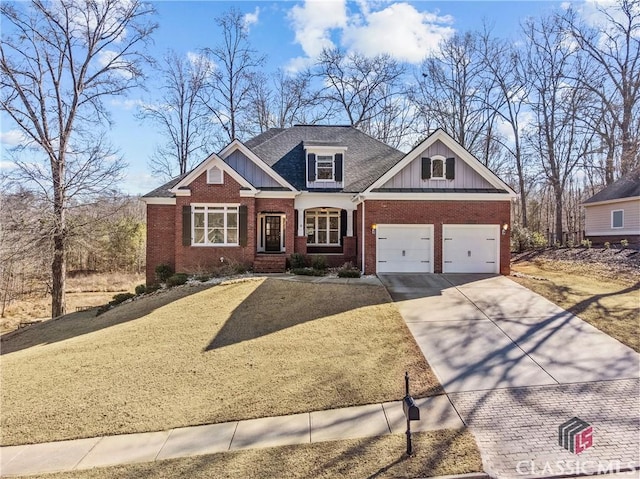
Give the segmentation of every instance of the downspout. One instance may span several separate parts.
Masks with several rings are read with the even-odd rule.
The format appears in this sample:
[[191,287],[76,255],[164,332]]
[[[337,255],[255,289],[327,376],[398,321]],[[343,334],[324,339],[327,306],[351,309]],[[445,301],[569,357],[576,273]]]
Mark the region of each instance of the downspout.
[[361,221],[362,237],[362,270],[361,272],[363,276],[365,273],[365,202],[363,199],[362,204],[362,223]]

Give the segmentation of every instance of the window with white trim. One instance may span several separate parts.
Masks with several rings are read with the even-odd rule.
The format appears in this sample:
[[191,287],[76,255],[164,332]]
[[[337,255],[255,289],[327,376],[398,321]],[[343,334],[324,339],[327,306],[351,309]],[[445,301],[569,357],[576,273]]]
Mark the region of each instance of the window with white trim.
[[334,155],[318,155],[316,162],[316,181],[334,181]]
[[192,206],[192,241],[194,245],[236,246],[239,244],[238,237],[238,206],[216,205],[210,206]]
[[432,160],[432,170],[431,179],[445,179],[444,158],[434,157]]
[[313,245],[324,246],[331,245],[336,246],[340,245],[340,210],[309,210],[306,212],[305,225],[308,245]]
[[210,184],[223,184],[223,171],[219,168],[215,166],[207,170],[207,183]]
[[624,226],[624,210],[613,210],[611,214],[611,226],[613,229],[617,229],[625,227]]

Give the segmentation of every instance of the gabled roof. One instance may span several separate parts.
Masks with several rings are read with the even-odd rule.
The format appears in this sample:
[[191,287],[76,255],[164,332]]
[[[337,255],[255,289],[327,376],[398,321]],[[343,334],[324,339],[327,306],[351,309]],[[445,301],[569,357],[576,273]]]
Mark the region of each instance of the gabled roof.
[[601,203],[625,199],[628,198],[640,197],[640,167],[627,174],[594,195],[582,204],[588,204]]
[[351,126],[297,125],[291,128],[270,130],[246,142],[245,145],[280,175],[285,178],[298,190],[306,190],[304,145],[333,145],[347,148],[344,160],[344,192],[360,192],[402,158],[403,153],[373,138]]
[[443,129],[438,129],[430,135],[408,153],[398,162],[380,176],[366,189],[365,193],[381,190],[385,184],[417,158],[430,146],[439,140],[443,143],[461,159],[496,189],[496,192],[506,194],[515,197],[516,195],[512,188],[503,181],[463,147],[447,133]]

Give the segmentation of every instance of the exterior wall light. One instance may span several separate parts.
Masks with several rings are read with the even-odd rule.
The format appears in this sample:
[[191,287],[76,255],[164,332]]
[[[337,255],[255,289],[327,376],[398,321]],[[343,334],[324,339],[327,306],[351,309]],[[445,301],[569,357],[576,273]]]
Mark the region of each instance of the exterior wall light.
[[376,233],[377,228],[377,224],[372,224],[371,227],[371,233],[375,235]]
[[509,225],[506,223],[505,222],[502,226],[502,235],[504,236],[508,230],[509,229]]

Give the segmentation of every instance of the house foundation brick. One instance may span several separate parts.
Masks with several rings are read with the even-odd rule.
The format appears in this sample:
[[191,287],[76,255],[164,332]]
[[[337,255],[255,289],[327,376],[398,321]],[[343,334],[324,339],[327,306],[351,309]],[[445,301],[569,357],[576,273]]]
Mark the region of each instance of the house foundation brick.
[[155,272],[155,267],[161,264],[166,264],[175,269],[175,252],[173,247],[175,240],[175,218],[174,214],[175,206],[171,205],[147,205],[147,234],[146,263],[146,284],[150,285],[157,282]]

